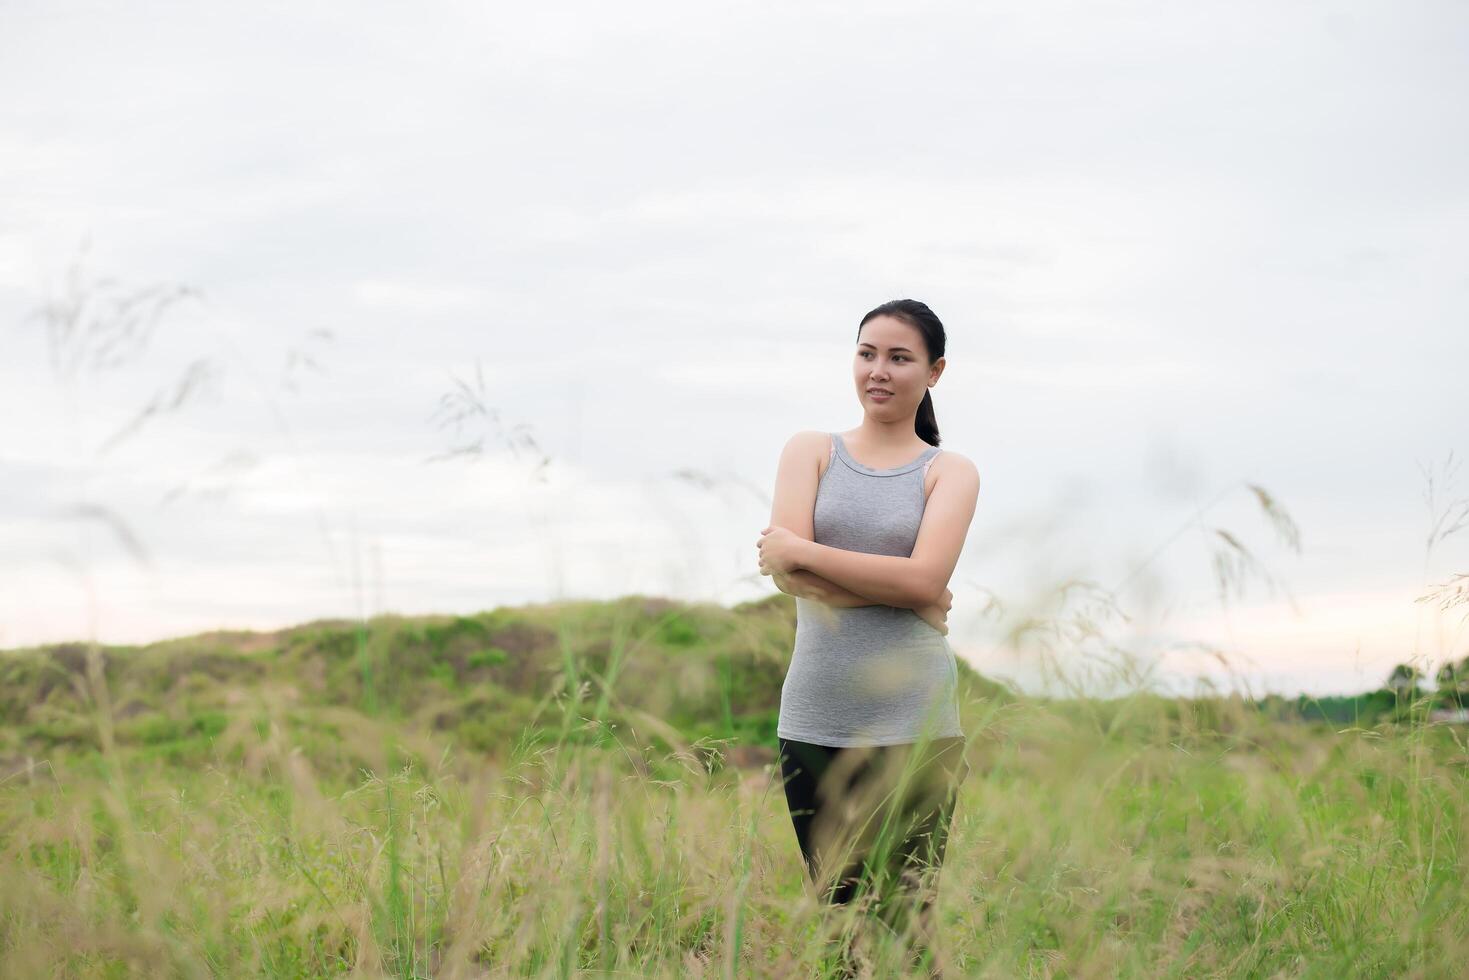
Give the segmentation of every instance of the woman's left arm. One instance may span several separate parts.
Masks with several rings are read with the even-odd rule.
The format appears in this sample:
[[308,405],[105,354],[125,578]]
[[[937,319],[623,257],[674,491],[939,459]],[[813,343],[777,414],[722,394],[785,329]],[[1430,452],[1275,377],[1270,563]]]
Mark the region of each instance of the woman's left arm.
[[974,463],[958,453],[945,453],[944,465],[929,496],[911,557],[889,556],[850,551],[803,540],[794,544],[795,564],[857,594],[883,604],[915,608],[938,602],[946,589],[959,558],[976,509],[980,478]]

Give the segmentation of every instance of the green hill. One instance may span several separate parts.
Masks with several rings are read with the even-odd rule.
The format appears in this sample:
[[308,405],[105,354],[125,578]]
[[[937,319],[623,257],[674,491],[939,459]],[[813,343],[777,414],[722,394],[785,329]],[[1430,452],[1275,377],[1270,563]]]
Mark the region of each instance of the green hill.
[[[372,761],[377,723],[392,722],[394,731],[446,734],[459,749],[496,755],[505,752],[524,730],[537,724],[563,723],[555,702],[580,692],[580,717],[592,729],[614,730],[663,751],[721,739],[743,748],[745,758],[764,759],[773,748],[781,684],[789,661],[795,626],[795,603],[780,594],[729,608],[634,595],[617,600],[545,603],[462,616],[379,616],[365,622],[321,620],[273,632],[218,631],[137,646],[98,646],[94,654],[106,691],[89,681],[89,643],[65,643],[0,652],[0,776],[55,750],[99,750],[103,739],[175,762],[204,762],[216,748],[242,758],[271,711],[278,713],[317,766],[344,775]],[[980,699],[1007,701],[1009,690],[978,675],[960,660],[961,705]]]

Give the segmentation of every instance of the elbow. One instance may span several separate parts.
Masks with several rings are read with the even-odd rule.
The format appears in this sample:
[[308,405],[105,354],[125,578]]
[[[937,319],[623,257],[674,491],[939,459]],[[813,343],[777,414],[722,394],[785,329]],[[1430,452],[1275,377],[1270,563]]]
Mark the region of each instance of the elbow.
[[947,581],[937,581],[926,575],[915,576],[919,583],[919,588],[915,590],[913,598],[915,602],[914,609],[938,604],[947,587]]
[[809,589],[799,585],[786,573],[778,573],[772,576],[777,588],[782,592],[795,598],[809,598]]

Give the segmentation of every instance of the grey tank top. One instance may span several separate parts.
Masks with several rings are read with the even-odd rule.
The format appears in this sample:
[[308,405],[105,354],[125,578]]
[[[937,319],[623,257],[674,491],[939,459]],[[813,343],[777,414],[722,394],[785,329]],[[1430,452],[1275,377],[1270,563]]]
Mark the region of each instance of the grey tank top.
[[[829,746],[884,745],[916,742],[926,732],[930,738],[962,737],[957,702],[957,667],[946,637],[910,609],[884,605],[843,608],[796,596],[797,624],[793,656],[782,686],[777,736]],[[831,459],[818,485],[813,517],[814,542],[844,550],[903,557],[911,556],[926,504],[924,483],[928,466],[941,449],[929,446],[917,459],[901,466],[879,469],[860,464],[848,454],[840,434],[831,433]]]

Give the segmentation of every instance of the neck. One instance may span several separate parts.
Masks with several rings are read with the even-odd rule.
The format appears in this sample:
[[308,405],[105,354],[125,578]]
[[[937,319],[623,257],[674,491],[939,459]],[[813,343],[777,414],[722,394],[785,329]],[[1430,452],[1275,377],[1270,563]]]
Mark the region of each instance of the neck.
[[864,445],[877,449],[890,448],[896,450],[912,445],[916,441],[920,441],[915,430],[913,415],[905,419],[891,422],[879,422],[868,418],[858,427],[855,434]]

